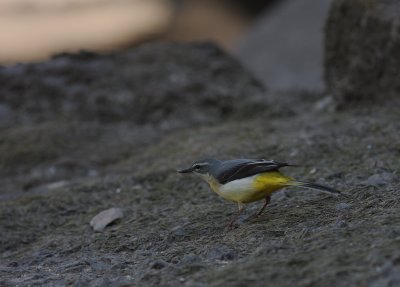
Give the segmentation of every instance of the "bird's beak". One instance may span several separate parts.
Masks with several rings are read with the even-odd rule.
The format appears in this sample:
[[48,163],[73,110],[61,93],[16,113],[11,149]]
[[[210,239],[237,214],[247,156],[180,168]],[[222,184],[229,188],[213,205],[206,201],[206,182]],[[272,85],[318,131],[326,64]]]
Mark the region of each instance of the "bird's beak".
[[193,168],[192,167],[185,169],[177,170],[178,173],[189,173],[193,171]]

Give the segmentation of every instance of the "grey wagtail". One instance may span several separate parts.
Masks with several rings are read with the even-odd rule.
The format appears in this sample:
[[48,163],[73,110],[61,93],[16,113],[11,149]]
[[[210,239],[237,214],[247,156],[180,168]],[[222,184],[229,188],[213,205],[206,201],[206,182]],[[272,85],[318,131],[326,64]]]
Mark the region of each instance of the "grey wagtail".
[[296,180],[291,177],[283,175],[279,170],[280,168],[293,165],[284,162],[280,162],[272,160],[256,159],[237,159],[222,161],[215,159],[205,159],[194,162],[188,169],[177,170],[180,173],[193,173],[199,176],[208,183],[213,191],[223,198],[238,204],[239,212],[232,220],[229,225],[231,227],[238,216],[242,213],[245,208],[245,204],[265,199],[265,203],[256,215],[257,216],[261,214],[270,201],[272,193],[282,188],[292,186],[318,190],[334,194],[342,194],[339,191],[325,186],[310,182]]

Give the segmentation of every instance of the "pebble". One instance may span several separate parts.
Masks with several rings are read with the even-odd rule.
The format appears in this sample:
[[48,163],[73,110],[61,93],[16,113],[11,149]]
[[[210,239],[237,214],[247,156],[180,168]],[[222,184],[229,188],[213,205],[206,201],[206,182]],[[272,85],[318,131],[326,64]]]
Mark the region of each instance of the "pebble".
[[335,222],[334,225],[335,227],[340,228],[344,228],[348,226],[348,224],[343,220],[339,220]]
[[365,184],[377,187],[380,187],[385,186],[390,183],[393,179],[393,174],[389,172],[384,172],[382,173],[378,173],[371,176],[366,180],[364,182]]
[[102,211],[94,217],[93,218],[90,222],[90,224],[94,230],[95,231],[103,231],[106,226],[118,219],[122,218],[123,216],[123,212],[121,208],[110,208],[110,209]]
[[319,112],[328,111],[330,111],[329,112],[334,110],[335,106],[334,100],[332,96],[327,96],[316,102],[315,106],[314,104],[314,109]]
[[351,204],[343,202],[339,203],[336,206],[336,210],[339,211],[345,210],[351,208],[352,206]]
[[187,235],[187,230],[182,226],[178,226],[174,227],[171,231],[172,235],[178,237],[182,237]]
[[235,257],[235,251],[232,249],[224,245],[217,245],[210,250],[207,255],[208,259],[215,260],[233,260]]
[[190,264],[197,263],[201,261],[201,258],[198,256],[192,253],[191,253],[184,255],[182,259],[180,260],[179,264],[184,265]]
[[160,260],[157,260],[151,263],[150,265],[152,269],[157,269],[157,270],[165,268],[168,264],[168,263],[163,260],[159,259]]
[[10,119],[12,114],[12,110],[9,105],[4,104],[0,104],[0,120],[6,120]]

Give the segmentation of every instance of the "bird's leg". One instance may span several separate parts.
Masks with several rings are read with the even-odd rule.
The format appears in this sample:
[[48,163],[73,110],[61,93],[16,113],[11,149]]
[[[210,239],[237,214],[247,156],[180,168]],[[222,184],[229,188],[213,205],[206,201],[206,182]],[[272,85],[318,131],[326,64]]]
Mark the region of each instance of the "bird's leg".
[[270,196],[266,196],[264,205],[262,207],[259,211],[255,213],[252,217],[257,217],[262,214],[262,213],[266,207],[270,202],[271,198]]
[[241,203],[238,203],[238,212],[233,218],[227,227],[228,227],[229,230],[233,228],[233,225],[236,220],[245,209],[245,205]]
[[258,216],[262,214],[262,213],[266,207],[270,202],[271,198],[272,197],[268,196],[265,198],[265,202],[263,206],[257,214]]

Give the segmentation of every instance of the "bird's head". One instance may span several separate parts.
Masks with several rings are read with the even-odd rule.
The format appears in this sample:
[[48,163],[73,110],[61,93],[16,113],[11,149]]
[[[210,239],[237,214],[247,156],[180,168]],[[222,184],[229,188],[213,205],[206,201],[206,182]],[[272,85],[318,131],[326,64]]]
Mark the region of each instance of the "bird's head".
[[199,160],[194,162],[189,168],[178,170],[179,173],[193,173],[207,180],[210,176],[212,176],[214,170],[219,166],[221,162],[219,160],[213,159],[205,159],[203,160]]

